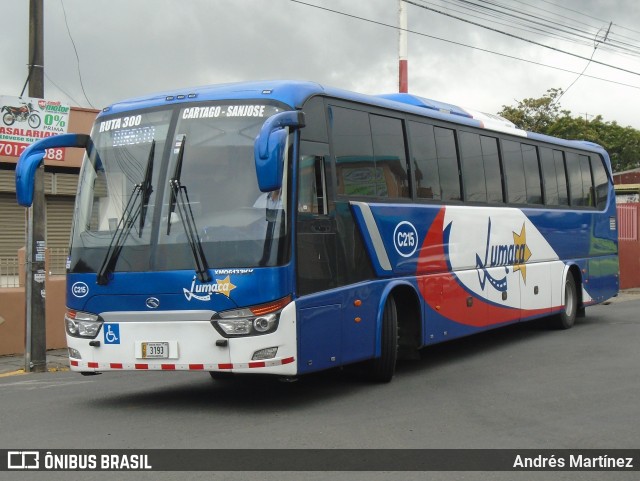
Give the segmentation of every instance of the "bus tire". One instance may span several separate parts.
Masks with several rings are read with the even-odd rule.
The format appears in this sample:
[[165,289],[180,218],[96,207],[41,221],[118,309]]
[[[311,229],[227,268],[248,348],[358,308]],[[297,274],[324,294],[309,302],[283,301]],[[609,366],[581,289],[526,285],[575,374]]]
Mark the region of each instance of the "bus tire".
[[370,377],[373,381],[386,383],[391,381],[395,372],[396,363],[398,355],[398,328],[396,302],[391,294],[385,302],[381,330],[381,357],[371,360],[370,373]]
[[571,328],[575,323],[578,310],[578,295],[576,283],[573,275],[569,272],[566,279],[564,289],[564,303],[563,308],[560,313],[554,316],[552,323],[553,327],[564,330]]

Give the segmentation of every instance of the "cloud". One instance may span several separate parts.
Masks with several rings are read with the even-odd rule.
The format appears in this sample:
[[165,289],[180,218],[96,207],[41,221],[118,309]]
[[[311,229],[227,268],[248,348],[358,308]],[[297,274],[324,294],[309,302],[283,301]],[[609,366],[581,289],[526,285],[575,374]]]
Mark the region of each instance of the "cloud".
[[[76,45],[86,96],[98,108],[121,99],[174,88],[255,79],[303,79],[367,93],[387,93],[397,90],[397,33],[395,29],[286,0],[100,0],[63,0],[69,28]],[[542,96],[549,87],[567,88],[578,75],[502,57],[415,34],[409,34],[409,90],[415,94],[494,113],[522,98]],[[587,62],[491,32],[408,4],[409,30],[541,63],[580,72]],[[89,106],[80,85],[76,57],[65,23],[61,2],[45,2],[45,71],[50,80],[45,80],[45,96],[71,103],[70,96],[83,106]],[[640,90],[582,77],[562,99],[562,106],[576,114],[602,114],[605,119],[639,128]],[[585,30],[608,23],[593,18],[615,20],[613,32],[629,43],[640,45],[640,33],[625,29],[624,24],[634,28],[640,18],[637,1],[612,2],[567,0],[562,4],[576,11],[562,10],[548,2],[527,1],[543,15],[550,10],[585,24]],[[26,77],[28,2],[3,2],[4,36],[0,94],[18,95]],[[348,0],[305,0],[321,7],[391,25],[397,24],[397,0],[370,0],[365,3]],[[585,73],[640,87],[640,77],[591,64]],[[603,49],[594,58],[640,72],[640,62],[634,57],[615,55]],[[572,44],[521,32],[518,33],[590,57],[593,46]],[[590,18],[576,12],[589,13]]]

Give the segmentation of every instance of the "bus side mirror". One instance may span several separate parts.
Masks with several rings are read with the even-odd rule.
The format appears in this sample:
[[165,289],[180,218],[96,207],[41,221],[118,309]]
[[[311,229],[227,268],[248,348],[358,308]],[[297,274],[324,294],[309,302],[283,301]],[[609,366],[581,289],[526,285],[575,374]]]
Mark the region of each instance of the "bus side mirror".
[[259,134],[256,138],[254,145],[254,158],[259,188],[263,192],[269,192],[281,188],[284,162],[284,152],[286,147],[287,137],[286,127],[300,128],[305,126],[304,113],[299,111],[286,111],[274,115],[268,118],[263,125]]
[[19,158],[15,172],[16,192],[18,204],[27,207],[32,205],[33,200],[35,173],[42,162],[47,149],[53,148],[76,147],[87,148],[92,144],[89,135],[83,134],[64,134],[46,138],[34,143],[25,149]]

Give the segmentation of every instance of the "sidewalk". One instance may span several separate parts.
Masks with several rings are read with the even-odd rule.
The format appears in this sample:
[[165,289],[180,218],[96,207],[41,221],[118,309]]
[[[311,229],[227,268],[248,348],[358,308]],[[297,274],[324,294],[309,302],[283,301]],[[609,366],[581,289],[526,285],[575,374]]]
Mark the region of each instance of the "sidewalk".
[[[0,377],[4,377],[14,375],[25,374],[24,369],[24,356],[21,354],[0,356]],[[47,362],[47,371],[64,371],[69,370],[68,352],[66,348],[51,350],[46,352]],[[628,301],[633,300],[640,299],[640,288],[633,288],[620,291],[617,297],[608,300],[605,304]]]
[[[17,354],[15,355],[0,356],[0,377],[4,377],[12,375],[25,374],[24,367],[24,354]],[[64,371],[69,370],[68,352],[66,348],[58,349],[46,351],[47,367],[47,371]]]

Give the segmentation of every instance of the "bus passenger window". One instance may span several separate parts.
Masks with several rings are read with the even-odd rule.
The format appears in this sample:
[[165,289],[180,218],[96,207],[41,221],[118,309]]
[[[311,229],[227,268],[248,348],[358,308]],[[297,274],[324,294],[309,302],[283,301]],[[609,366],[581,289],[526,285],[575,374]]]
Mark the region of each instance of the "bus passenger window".
[[566,164],[569,182],[569,186],[570,204],[573,206],[581,206],[585,205],[584,198],[582,175],[579,157],[577,154],[570,152],[566,152]]
[[430,199],[441,200],[440,180],[438,170],[438,162],[435,144],[434,129],[432,125],[415,122],[409,122],[409,129],[411,137],[412,159],[412,163],[416,185],[417,197],[423,199]]
[[595,194],[593,190],[593,182],[591,174],[590,164],[589,157],[585,155],[579,155],[579,159],[582,181],[583,203],[582,205],[588,206],[595,207],[596,203]]
[[331,134],[333,142],[335,156],[338,194],[352,196],[375,196],[384,189],[384,180],[380,171],[376,169],[374,160],[369,116],[366,112],[339,107],[331,106]]
[[410,197],[407,170],[404,136],[401,120],[397,119],[375,115],[370,116],[375,164],[377,170],[381,170],[384,180],[384,186],[376,194],[382,196],[393,197]]
[[540,175],[540,170],[538,160],[537,149],[535,146],[526,144],[521,144],[527,196],[527,204],[542,204],[542,197]]
[[505,173],[507,190],[507,202],[511,203],[520,204],[526,203],[526,188],[524,176],[524,168],[522,156],[522,151],[519,142],[505,140],[502,142],[503,158],[503,164]]
[[564,155],[563,151],[553,150],[553,154],[555,165],[557,178],[558,190],[558,201],[559,205],[569,205],[569,201],[567,181],[566,170],[564,159]]
[[606,207],[608,191],[608,180],[607,173],[600,157],[596,155],[591,155],[591,166],[593,174],[594,185],[596,196],[596,205],[598,209],[602,209]]
[[480,140],[480,136],[478,134],[461,131],[459,135],[462,165],[463,182],[465,195],[465,201],[478,202],[487,202],[487,192],[484,165]]
[[441,200],[461,200],[459,168],[454,131],[449,129],[434,127],[435,140],[438,159],[438,170],[440,179],[441,195]]
[[487,190],[487,198],[488,202],[499,203],[503,203],[504,199],[502,183],[502,177],[500,165],[500,160],[498,150],[498,139],[493,137],[480,136]]
[[556,168],[553,156],[553,152],[550,148],[541,147],[539,150],[540,160],[543,174],[544,196],[545,205],[559,205],[558,184],[558,179],[556,173]]

